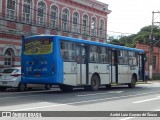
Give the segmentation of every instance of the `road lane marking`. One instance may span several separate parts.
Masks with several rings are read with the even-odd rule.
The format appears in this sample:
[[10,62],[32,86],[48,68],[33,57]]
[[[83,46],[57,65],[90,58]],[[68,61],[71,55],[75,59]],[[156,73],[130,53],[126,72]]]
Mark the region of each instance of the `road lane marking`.
[[26,108],[11,110],[8,111],[23,111],[36,109],[45,108],[49,108],[59,106],[71,105],[78,104],[87,103],[101,101],[109,100],[123,98],[131,97],[144,95],[148,94],[152,94],[150,93],[140,93],[142,94],[130,95],[117,97],[105,98],[101,99],[89,100],[76,102],[61,104],[52,105],[42,106],[36,107]]
[[3,95],[18,94],[31,93],[41,93],[48,92],[52,92],[54,90],[38,90],[36,91],[31,91],[17,92],[6,92],[0,93],[0,96]]
[[99,93],[91,94],[87,94],[75,95],[79,97],[91,96],[95,95],[99,95],[108,94],[106,92],[104,93]]
[[125,91],[111,91],[109,92],[98,93],[90,94],[85,94],[77,95],[75,96],[81,97],[90,96],[97,95],[101,95],[111,93],[121,93]]
[[156,110],[154,111],[160,111],[160,109]]
[[132,103],[139,103],[146,102],[154,100],[160,99],[160,96],[157,96],[159,97],[149,99],[138,101]]
[[136,117],[129,117],[120,119],[121,120],[128,120]]
[[26,95],[28,96],[24,95],[26,96],[22,96],[10,97],[4,97],[0,98],[0,100],[5,99],[10,99],[19,98],[31,96],[41,96],[39,95]]
[[110,91],[107,93],[121,93],[125,91],[123,91]]

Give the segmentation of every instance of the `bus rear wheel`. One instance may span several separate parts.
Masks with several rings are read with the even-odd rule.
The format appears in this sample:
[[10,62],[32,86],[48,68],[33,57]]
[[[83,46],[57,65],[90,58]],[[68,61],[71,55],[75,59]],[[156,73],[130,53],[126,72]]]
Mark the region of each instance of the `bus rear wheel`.
[[65,85],[61,85],[63,84],[59,85],[59,89],[60,87],[61,91],[66,92],[71,92],[73,90],[73,86]]
[[0,87],[0,91],[4,91],[8,88],[5,87]]
[[98,76],[97,75],[93,75],[91,79],[91,87],[90,85],[91,89],[91,90],[95,91],[99,89],[100,84],[100,80]]
[[131,79],[131,83],[128,84],[128,87],[131,88],[135,88],[136,84],[136,77],[133,75]]
[[26,85],[24,83],[20,82],[18,86],[18,91],[21,91],[19,92],[24,91],[26,90]]
[[45,86],[45,90],[50,90],[52,86],[53,85],[47,84]]

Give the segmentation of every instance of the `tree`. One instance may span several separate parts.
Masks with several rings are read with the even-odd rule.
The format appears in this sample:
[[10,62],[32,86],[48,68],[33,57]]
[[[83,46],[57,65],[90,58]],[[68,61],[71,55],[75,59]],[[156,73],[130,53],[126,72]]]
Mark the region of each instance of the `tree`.
[[[119,44],[122,44],[128,47],[135,47],[136,43],[135,45],[136,41],[137,41],[141,43],[148,44],[150,44],[150,38],[151,28],[152,26],[150,25],[148,26],[146,26],[142,28],[141,29],[137,34],[132,34],[128,36],[124,36],[119,39]],[[153,34],[155,41],[154,39],[154,44],[158,45],[158,41],[160,41],[160,27],[158,26],[153,26]]]
[[115,39],[114,39],[109,42],[110,44],[119,45],[120,44],[119,40]]

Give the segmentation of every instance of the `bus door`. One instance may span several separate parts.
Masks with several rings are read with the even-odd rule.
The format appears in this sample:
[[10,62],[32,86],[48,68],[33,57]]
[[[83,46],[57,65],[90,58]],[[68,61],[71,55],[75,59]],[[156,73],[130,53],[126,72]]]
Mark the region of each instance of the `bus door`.
[[87,52],[87,46],[86,46],[83,44],[77,44],[76,47],[76,55],[77,69],[77,85],[80,85],[88,83],[87,82],[87,65],[88,61],[87,63],[87,57],[86,52],[87,54],[86,50]]
[[117,51],[113,50],[110,50],[109,53],[109,57],[110,61],[109,59],[110,63],[110,69],[109,67],[110,71],[110,82],[113,83],[118,83],[118,62],[117,55]]
[[[145,59],[144,61],[145,57],[145,54],[139,54],[138,57],[138,65],[139,69],[138,67],[139,80],[145,80],[146,78],[145,79],[146,75],[145,74],[148,74],[148,71],[145,72]],[[147,75],[147,76],[148,76],[149,75]]]

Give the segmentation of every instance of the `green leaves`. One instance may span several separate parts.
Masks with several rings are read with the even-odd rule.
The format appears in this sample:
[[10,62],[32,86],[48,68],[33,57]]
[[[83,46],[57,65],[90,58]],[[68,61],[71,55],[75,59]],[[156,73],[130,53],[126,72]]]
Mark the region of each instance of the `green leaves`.
[[[124,45],[128,47],[135,47],[136,43],[137,42],[145,44],[148,44],[149,46],[150,42],[150,38],[151,40],[150,36],[151,32],[151,28],[152,26],[150,25],[148,26],[146,26],[142,28],[141,29],[137,34],[132,34],[128,36],[124,36],[119,39],[120,40],[115,39],[110,42],[112,44]],[[153,43],[155,46],[159,45],[160,41],[160,27],[158,26],[153,26],[153,36],[154,38]]]

